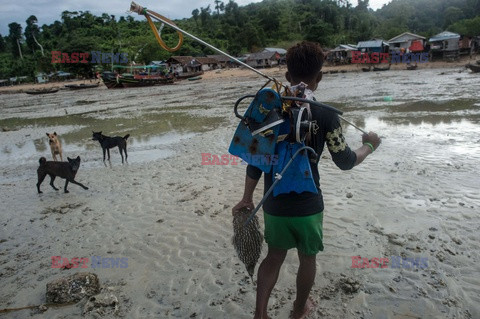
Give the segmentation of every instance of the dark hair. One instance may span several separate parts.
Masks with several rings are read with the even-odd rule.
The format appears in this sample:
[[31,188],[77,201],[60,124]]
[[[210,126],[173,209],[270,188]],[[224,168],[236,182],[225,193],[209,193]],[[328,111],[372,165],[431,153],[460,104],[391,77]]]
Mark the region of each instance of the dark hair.
[[322,67],[324,59],[324,54],[322,49],[318,43],[304,41],[288,49],[286,56],[286,60],[288,71],[293,78],[309,80],[318,75]]

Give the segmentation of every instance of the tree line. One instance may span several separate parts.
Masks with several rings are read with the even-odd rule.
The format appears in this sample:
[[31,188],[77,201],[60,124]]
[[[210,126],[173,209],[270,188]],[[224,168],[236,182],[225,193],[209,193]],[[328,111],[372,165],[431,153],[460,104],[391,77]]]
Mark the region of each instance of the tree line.
[[[463,35],[480,36],[480,0],[395,0],[375,11],[369,9],[369,0],[358,0],[358,5],[354,7],[351,0],[266,0],[240,7],[234,0],[224,1],[214,0],[210,5],[193,10],[190,17],[174,21],[179,27],[234,56],[257,51],[267,46],[286,48],[298,41],[307,40],[319,42],[326,48],[332,48],[339,44],[353,43],[374,38],[389,39],[406,31],[429,37],[446,29]],[[52,72],[60,69],[82,75],[90,74],[93,66],[89,63],[51,64],[51,51],[60,51],[65,53],[98,51],[116,53],[127,53],[129,62],[146,63],[156,60],[165,60],[174,55],[185,55],[202,56],[216,53],[187,37],[180,50],[173,53],[161,49],[145,20],[136,20],[131,16],[117,18],[106,13],[96,16],[87,11],[63,11],[59,20],[49,25],[38,26],[37,18],[32,14],[27,20],[25,30],[16,22],[9,23],[9,35],[0,36],[0,79],[18,75],[32,76],[37,72]],[[177,42],[177,32],[166,26],[161,33],[167,44],[174,46]],[[109,65],[97,65],[108,69]]]

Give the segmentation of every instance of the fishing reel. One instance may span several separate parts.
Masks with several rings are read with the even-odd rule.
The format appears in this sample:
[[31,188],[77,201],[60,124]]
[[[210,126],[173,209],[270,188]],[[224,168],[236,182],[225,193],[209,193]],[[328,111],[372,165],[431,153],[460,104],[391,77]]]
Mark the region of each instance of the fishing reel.
[[290,120],[290,132],[286,139],[287,141],[291,142],[304,143],[306,138],[309,134],[314,132],[314,128],[316,127],[316,123],[312,121],[310,112],[306,107],[300,106],[302,107],[291,107],[289,120]]
[[[300,97],[290,96],[282,96],[274,90],[269,88],[263,88],[254,95],[247,95],[240,98],[236,101],[234,108],[234,112],[237,118],[241,120],[236,130],[230,145],[229,150],[230,154],[237,156],[250,164],[252,155],[254,155],[261,160],[273,156],[276,152],[277,145],[283,141],[295,144],[303,144],[310,133],[315,133],[317,128],[317,124],[312,118],[311,112],[303,103],[309,103],[311,107],[318,106],[329,109],[336,113],[341,113],[340,111],[330,106]],[[243,115],[239,114],[238,107],[241,102],[248,98],[253,99],[248,108]],[[270,172],[272,166],[266,162],[255,165],[266,173]]]
[[[261,95],[248,95],[241,98],[235,103],[234,110],[235,114],[249,130],[252,136],[259,135],[263,137],[268,137],[273,134],[279,135],[279,139],[288,141],[292,143],[303,143],[308,135],[315,132],[316,128],[316,123],[312,119],[310,110],[306,107],[301,105],[303,103],[311,103],[312,101],[301,98],[282,96],[275,92],[268,92],[267,97],[263,99]],[[238,106],[242,100],[253,97],[255,99],[243,116],[238,113]],[[273,128],[280,125],[280,130],[277,134]],[[269,102],[262,104],[262,100]]]

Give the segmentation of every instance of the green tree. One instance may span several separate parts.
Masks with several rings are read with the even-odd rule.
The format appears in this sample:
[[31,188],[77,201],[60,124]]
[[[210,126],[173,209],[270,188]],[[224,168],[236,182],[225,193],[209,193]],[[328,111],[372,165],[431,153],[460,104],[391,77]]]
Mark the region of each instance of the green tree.
[[317,42],[323,45],[330,46],[335,45],[331,41],[331,37],[333,34],[333,27],[332,25],[321,20],[317,20],[314,24],[309,25],[306,29],[305,40]]
[[451,6],[447,8],[444,12],[444,28],[446,28],[450,25],[462,19],[464,15],[463,11],[459,8]]
[[23,57],[20,43],[22,39],[22,28],[20,24],[14,22],[9,24],[9,38],[12,44],[12,52],[15,57],[20,57],[23,61]]
[[214,0],[215,8],[216,12],[217,10],[217,15],[220,15],[221,10],[223,13],[225,6],[224,8],[224,3],[220,0]]
[[192,12],[192,16],[194,20],[197,27],[198,27],[198,23],[199,13],[200,11],[198,9],[194,9]]
[[27,46],[33,51],[31,52],[35,52],[35,46],[41,47],[40,48],[42,56],[45,56],[44,52],[43,47],[38,41],[37,38],[40,32],[40,30],[37,25],[37,18],[33,15],[26,20],[26,22],[27,26],[25,30],[25,35]]
[[200,10],[200,17],[202,25],[202,27],[206,28],[209,23],[211,17],[210,15],[211,11],[210,9],[210,5],[209,5],[205,8],[201,7]]
[[2,35],[0,33],[0,53],[5,51],[6,49],[6,44],[4,39]]
[[470,36],[476,36],[480,34],[480,16],[478,16],[472,19],[466,19],[459,21],[448,27],[448,29],[452,31],[463,35]]

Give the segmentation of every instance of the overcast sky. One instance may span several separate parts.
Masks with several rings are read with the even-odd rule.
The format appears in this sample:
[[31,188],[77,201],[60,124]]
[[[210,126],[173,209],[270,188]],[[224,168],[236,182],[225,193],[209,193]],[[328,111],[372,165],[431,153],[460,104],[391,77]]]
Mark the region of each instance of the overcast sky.
[[[8,35],[8,24],[15,22],[20,23],[24,31],[26,19],[31,15],[35,15],[38,20],[38,25],[49,24],[61,19],[60,15],[64,10],[73,11],[89,11],[93,14],[98,15],[105,13],[118,17],[127,15],[131,0],[24,0],[0,0],[0,34],[4,36]],[[202,7],[207,7],[210,3],[213,10],[214,6],[214,0],[136,0],[135,2],[167,17],[173,19],[186,18],[190,17],[193,10]],[[370,7],[375,10],[390,2],[390,0],[370,0]],[[259,2],[263,0],[234,0],[240,6],[255,2]],[[354,5],[358,4],[356,0],[351,0]],[[229,0],[223,0],[224,4]],[[134,16],[138,16],[135,12]]]

